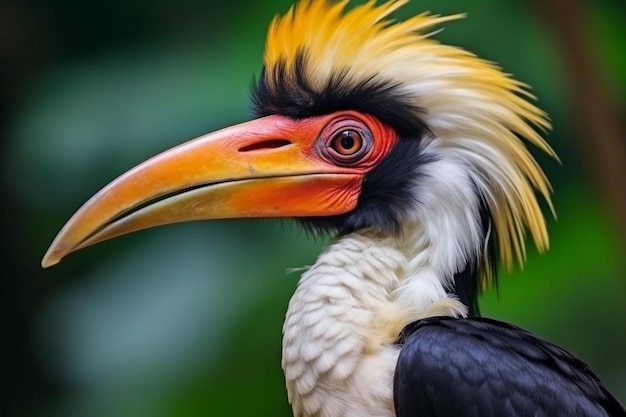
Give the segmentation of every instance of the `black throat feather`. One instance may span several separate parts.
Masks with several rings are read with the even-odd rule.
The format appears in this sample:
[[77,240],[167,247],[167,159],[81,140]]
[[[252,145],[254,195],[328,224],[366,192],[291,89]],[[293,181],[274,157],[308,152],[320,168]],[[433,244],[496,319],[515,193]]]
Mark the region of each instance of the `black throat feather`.
[[[482,268],[489,268],[492,274],[492,281],[497,291],[497,243],[492,224],[492,217],[485,199],[481,197],[480,214],[481,226],[485,248],[485,253],[479,253],[477,257],[468,261],[463,270],[458,272],[454,276],[454,283],[453,287],[449,289],[449,293],[454,295],[464,304],[468,307],[468,316],[472,317],[476,316],[480,316],[480,311],[478,301],[481,291],[481,277],[483,273]],[[474,186],[475,192],[479,194],[478,188]]]

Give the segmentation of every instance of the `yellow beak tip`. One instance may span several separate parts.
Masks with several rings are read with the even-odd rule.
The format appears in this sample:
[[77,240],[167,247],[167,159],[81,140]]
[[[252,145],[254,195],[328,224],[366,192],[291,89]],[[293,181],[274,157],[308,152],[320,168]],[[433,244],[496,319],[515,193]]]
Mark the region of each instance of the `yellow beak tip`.
[[44,269],[55,265],[59,263],[61,259],[56,251],[51,253],[49,250],[44,256],[41,262],[41,265]]

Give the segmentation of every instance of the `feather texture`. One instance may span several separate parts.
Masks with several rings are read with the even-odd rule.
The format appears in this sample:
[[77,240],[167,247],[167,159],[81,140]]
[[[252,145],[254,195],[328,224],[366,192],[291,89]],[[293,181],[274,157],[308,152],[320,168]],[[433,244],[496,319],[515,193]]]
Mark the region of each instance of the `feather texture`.
[[625,417],[626,412],[615,398],[602,385],[586,364],[560,348],[512,325],[484,318],[454,319],[439,317],[422,320],[408,326],[400,341],[403,347],[399,355],[394,384],[394,399],[397,417],[428,417],[460,415],[471,417],[528,417]]

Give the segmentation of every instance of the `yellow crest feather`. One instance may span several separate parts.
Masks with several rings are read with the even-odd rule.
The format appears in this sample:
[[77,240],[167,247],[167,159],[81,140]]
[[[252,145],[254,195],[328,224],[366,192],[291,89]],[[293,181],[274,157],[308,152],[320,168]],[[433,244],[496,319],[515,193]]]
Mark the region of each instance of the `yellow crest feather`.
[[[521,265],[525,260],[525,236],[528,229],[539,250],[547,249],[549,240],[545,220],[537,200],[536,191],[543,196],[552,211],[550,183],[526,147],[523,139],[552,156],[557,157],[539,132],[551,128],[546,114],[535,105],[526,85],[506,74],[496,65],[460,48],[439,43],[431,37],[433,28],[442,23],[462,18],[462,14],[442,16],[423,13],[397,23],[388,18],[390,14],[405,4],[407,0],[389,1],[379,5],[372,1],[346,11],[348,0],[337,2],[302,0],[281,17],[275,17],[269,29],[264,60],[266,71],[271,72],[278,66],[285,66],[287,76],[304,50],[307,58],[304,75],[313,88],[322,88],[335,73],[342,71],[345,77],[357,82],[378,77],[391,82],[415,100],[428,113],[425,117],[428,126],[447,146],[456,150],[485,185],[483,192],[493,220],[492,227],[497,235],[500,257],[508,268],[516,257]],[[486,263],[481,269],[483,284],[489,284],[493,272]],[[277,82],[268,76],[267,83]]]

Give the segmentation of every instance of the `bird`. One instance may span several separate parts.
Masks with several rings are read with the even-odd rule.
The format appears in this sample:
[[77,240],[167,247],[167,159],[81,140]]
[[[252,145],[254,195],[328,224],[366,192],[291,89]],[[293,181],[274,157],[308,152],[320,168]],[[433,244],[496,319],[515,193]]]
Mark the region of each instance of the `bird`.
[[42,260],[43,267],[54,265],[71,252],[114,237],[155,226],[188,221],[245,217],[294,218],[310,232],[333,235],[332,242],[301,277],[290,301],[283,328],[282,363],[289,402],[295,417],[553,416],[626,416],[626,410],[585,363],[565,350],[514,325],[480,316],[478,295],[496,283],[498,266],[524,265],[527,234],[541,252],[548,248],[549,240],[542,203],[554,214],[549,181],[528,146],[558,159],[545,138],[551,127],[547,114],[538,107],[529,87],[494,64],[464,49],[439,42],[434,38],[441,25],[465,16],[422,13],[397,21],[392,16],[407,0],[373,1],[348,7],[349,1],[301,0],[269,24],[262,70],[251,92],[255,118],[180,144],[143,162],[112,181],[86,202],[61,229]]

